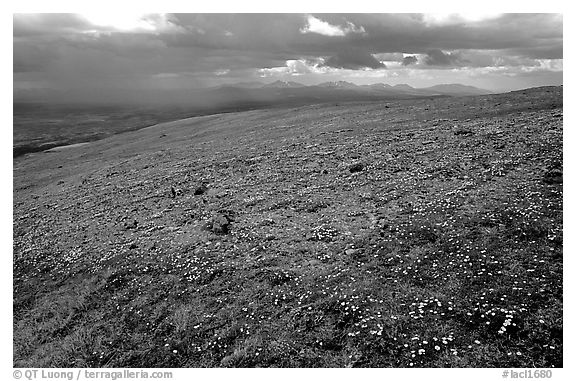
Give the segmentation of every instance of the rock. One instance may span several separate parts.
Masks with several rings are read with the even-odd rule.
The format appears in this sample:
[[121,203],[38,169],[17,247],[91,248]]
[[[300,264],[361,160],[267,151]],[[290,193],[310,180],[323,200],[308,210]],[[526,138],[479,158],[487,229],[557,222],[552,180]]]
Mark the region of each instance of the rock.
[[230,221],[225,215],[221,214],[216,214],[212,217],[211,222],[211,231],[215,233],[215,234],[224,235],[229,233],[230,223]]
[[474,132],[468,129],[467,129],[460,127],[456,127],[454,131],[454,135],[470,135],[474,134]]
[[362,171],[364,169],[364,165],[361,163],[355,163],[351,165],[348,168],[351,173],[354,173]]
[[563,173],[561,170],[557,169],[553,169],[546,172],[543,177],[543,181],[547,184],[558,184],[563,183]]
[[202,183],[200,186],[196,187],[196,189],[194,191],[194,195],[201,195],[205,193],[208,189],[206,185],[206,183]]
[[359,253],[359,250],[357,249],[347,249],[346,251],[345,249],[345,254],[349,256],[353,256]]
[[138,225],[138,224],[137,220],[133,220],[133,222],[124,222],[124,228],[127,229],[136,229]]
[[171,187],[170,194],[172,198],[175,198],[177,196],[182,196],[184,192],[183,191],[182,189]]
[[558,160],[552,160],[546,167],[542,180],[547,184],[559,184],[563,182],[563,173],[562,162]]

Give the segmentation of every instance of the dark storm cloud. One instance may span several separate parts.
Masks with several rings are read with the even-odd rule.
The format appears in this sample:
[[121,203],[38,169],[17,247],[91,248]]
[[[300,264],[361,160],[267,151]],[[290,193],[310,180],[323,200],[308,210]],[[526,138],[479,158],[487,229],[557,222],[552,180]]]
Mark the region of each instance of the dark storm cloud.
[[360,50],[349,49],[339,53],[336,55],[329,58],[325,61],[325,65],[330,67],[337,68],[351,69],[353,70],[370,68],[373,69],[386,68],[385,64],[377,60],[375,57],[368,53]]
[[[426,21],[424,15],[414,14],[353,14],[351,15],[334,15],[330,17],[337,19],[343,17],[350,22],[363,27],[365,34],[352,36],[348,42],[359,48],[364,48],[373,53],[395,52],[416,53],[425,53],[432,49],[447,51],[468,49],[489,50],[497,50],[514,49],[532,58],[558,58],[558,49],[553,49],[562,43],[562,16],[551,14],[506,14],[494,19],[469,23],[465,22],[455,23],[431,23]],[[344,42],[333,39],[329,44],[338,44]],[[543,57],[543,52],[549,49],[548,57]]]
[[424,61],[427,65],[434,66],[459,66],[462,62],[460,54],[456,53],[445,53],[438,49],[434,49],[428,51]]
[[[349,15],[257,14],[178,14],[170,16],[169,25],[173,27],[147,33],[135,33],[116,31],[112,28],[89,24],[88,20],[80,16],[61,14],[50,15],[28,15],[14,18],[14,36],[21,40],[26,39],[28,43],[45,44],[50,37],[58,45],[73,44],[80,49],[89,48],[115,51],[120,55],[129,56],[147,49],[155,50],[167,47],[179,48],[171,51],[184,56],[190,51],[198,50],[204,57],[215,56],[226,58],[232,63],[236,56],[249,56],[269,61],[284,61],[293,59],[323,57],[331,60],[336,65],[376,68],[383,67],[367,54],[400,53],[430,54],[429,62],[445,65],[458,62],[454,59],[443,57],[439,51],[447,55],[456,50],[496,50],[506,54],[512,54],[541,59],[562,58],[562,18],[556,15],[505,15],[495,20],[480,21],[473,23],[431,24],[420,14],[353,14]],[[317,33],[304,33],[310,16],[344,32],[342,35],[330,36]],[[361,57],[355,58],[345,52],[353,47],[363,53]],[[165,56],[166,61],[179,58]],[[96,34],[86,33],[89,31],[100,31]]]
[[402,63],[403,66],[408,66],[412,64],[414,64],[418,62],[418,60],[416,56],[407,56],[403,58]]

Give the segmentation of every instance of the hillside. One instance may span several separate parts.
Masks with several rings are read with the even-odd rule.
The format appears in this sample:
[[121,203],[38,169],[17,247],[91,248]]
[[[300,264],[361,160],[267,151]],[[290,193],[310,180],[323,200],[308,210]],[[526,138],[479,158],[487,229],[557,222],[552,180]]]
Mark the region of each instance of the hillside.
[[498,95],[336,103],[195,117],[112,136],[88,144],[14,158],[13,265],[14,367],[562,367],[562,273],[562,136],[563,120],[562,87],[546,87]]
[[57,99],[70,95],[54,93],[47,94],[41,102],[15,102],[13,106],[13,156],[17,157],[28,153],[43,151],[58,146],[98,140],[114,134],[135,130],[160,123],[178,120],[188,117],[271,108],[287,108],[313,104],[361,101],[365,102],[384,101],[390,102],[400,100],[449,96],[487,95],[489,92],[474,87],[455,84],[416,89],[407,85],[392,85],[378,84],[360,86],[344,81],[322,83],[316,86],[307,86],[293,81],[276,81],[266,84],[259,82],[244,82],[203,89],[189,89],[161,94],[144,93],[137,97],[128,93],[118,95],[120,99],[109,99],[96,103],[86,103],[80,98],[76,102],[58,103]]

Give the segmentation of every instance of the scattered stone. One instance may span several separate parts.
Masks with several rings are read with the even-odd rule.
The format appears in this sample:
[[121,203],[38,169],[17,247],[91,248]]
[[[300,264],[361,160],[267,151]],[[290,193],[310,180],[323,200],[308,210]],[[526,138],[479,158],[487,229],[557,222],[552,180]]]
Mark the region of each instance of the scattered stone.
[[230,225],[230,221],[227,216],[217,213],[219,214],[214,215],[211,220],[210,223],[210,229],[213,233],[221,235],[224,235],[229,233]]
[[348,168],[351,173],[354,173],[362,171],[364,169],[364,165],[361,163],[355,163],[351,165]]
[[177,196],[181,196],[184,193],[182,189],[171,187],[171,197],[174,198]]
[[545,173],[543,177],[543,181],[547,184],[559,184],[563,183],[563,173],[561,169],[550,169]]
[[357,249],[347,249],[346,251],[345,249],[345,254],[349,256],[353,256],[359,253],[359,250]]
[[194,191],[194,195],[201,195],[207,192],[208,188],[207,189],[206,183],[202,183],[201,185],[197,187]]
[[127,229],[136,229],[138,227],[138,223],[137,220],[133,220],[132,222],[124,222],[124,228]]
[[470,135],[474,134],[474,132],[468,129],[461,127],[456,127],[456,129],[454,131],[454,135]]

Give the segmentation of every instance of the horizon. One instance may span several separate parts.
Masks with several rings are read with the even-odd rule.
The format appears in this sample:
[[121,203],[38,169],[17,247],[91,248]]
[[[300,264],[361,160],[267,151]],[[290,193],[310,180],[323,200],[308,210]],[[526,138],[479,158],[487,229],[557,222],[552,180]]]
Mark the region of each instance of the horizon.
[[417,89],[446,84],[460,84],[498,93],[536,87],[561,85],[563,78],[563,16],[559,14],[398,14],[135,14],[17,14],[13,14],[14,67],[13,93],[15,101],[45,97],[50,99],[50,94],[58,94],[73,101],[97,101],[134,96],[152,100],[188,91],[255,81],[267,84],[277,81],[297,82],[307,86],[336,81],[346,81],[360,86],[381,83],[393,85],[406,84]]

